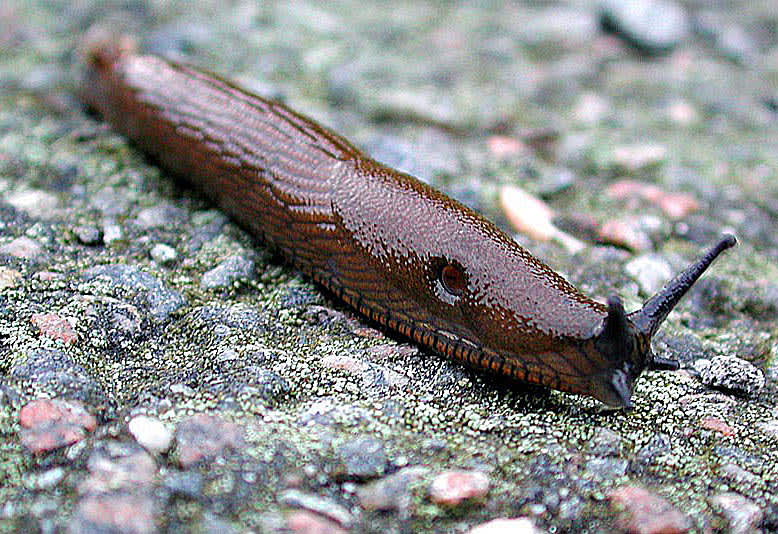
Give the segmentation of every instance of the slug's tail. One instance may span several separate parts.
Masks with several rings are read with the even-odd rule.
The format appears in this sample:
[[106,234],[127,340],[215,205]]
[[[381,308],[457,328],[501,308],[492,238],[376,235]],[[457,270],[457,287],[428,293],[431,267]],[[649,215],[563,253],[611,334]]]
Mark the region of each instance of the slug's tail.
[[[710,249],[701,257],[673,279],[660,291],[646,302],[641,310],[630,314],[630,320],[641,333],[650,339],[671,311],[692,286],[722,252],[736,245],[737,241],[733,235],[726,234]],[[664,364],[669,363],[660,359],[649,367],[654,368],[665,368]]]

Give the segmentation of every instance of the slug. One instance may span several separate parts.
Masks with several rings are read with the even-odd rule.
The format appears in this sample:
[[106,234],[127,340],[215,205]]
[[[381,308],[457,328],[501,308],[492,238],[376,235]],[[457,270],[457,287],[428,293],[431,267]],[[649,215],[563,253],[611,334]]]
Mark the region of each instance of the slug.
[[678,363],[652,354],[650,340],[670,311],[719,254],[737,243],[729,234],[645,303],[642,309],[626,314],[620,298],[614,295],[604,304],[590,299],[479,214],[412,177],[374,161],[337,134],[285,106],[256,96],[214,75],[155,57],[136,54],[132,48],[108,40],[90,45],[83,88],[83,101],[168,171],[193,183],[249,232],[281,252],[290,263],[366,317],[436,353],[458,360],[476,369],[570,393],[590,396],[613,408],[630,408],[634,384],[644,369],[678,369]]

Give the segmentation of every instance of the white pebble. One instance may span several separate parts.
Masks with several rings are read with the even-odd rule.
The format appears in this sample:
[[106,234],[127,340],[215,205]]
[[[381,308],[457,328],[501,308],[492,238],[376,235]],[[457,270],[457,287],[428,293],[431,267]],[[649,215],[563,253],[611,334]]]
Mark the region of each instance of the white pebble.
[[170,448],[174,434],[159,420],[149,416],[141,415],[133,418],[129,423],[129,430],[138,443],[152,453],[162,453],[166,451]]

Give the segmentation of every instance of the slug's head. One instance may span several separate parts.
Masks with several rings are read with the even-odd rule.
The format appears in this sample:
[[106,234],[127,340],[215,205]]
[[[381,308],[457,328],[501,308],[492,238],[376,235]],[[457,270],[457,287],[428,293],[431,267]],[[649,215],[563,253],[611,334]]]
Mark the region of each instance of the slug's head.
[[725,235],[718,243],[666,285],[662,290],[648,300],[640,310],[626,315],[620,298],[616,296],[609,297],[607,314],[594,339],[594,348],[600,356],[614,363],[613,367],[594,381],[594,390],[592,394],[602,402],[612,407],[631,408],[631,397],[633,384],[643,370],[674,370],[679,368],[678,362],[659,357],[652,353],[650,343],[651,339],[669,313],[702,274],[723,251],[732,247],[737,243],[733,235]]

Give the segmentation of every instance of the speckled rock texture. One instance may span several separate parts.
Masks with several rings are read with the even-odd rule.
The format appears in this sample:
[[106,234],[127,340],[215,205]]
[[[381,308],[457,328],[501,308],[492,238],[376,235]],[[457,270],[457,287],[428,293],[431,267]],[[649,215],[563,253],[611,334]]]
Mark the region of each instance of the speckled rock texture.
[[[630,3],[577,0],[466,2],[298,2],[115,0],[6,0],[0,3],[0,532],[146,533],[241,532],[778,532],[778,14],[773,0],[634,0]],[[502,382],[423,351],[355,315],[214,209],[204,197],[172,178],[84,108],[79,100],[81,39],[96,27],[131,34],[144,50],[218,73],[307,114],[347,137],[376,158],[425,180],[512,231],[499,202],[504,186],[516,187],[543,200],[554,227],[582,245],[570,248],[537,232],[515,238],[589,295],[602,301],[618,293],[631,311],[725,231],[736,234],[741,244],[722,257],[674,311],[653,342],[654,353],[681,362],[680,371],[646,372],[638,382],[631,413],[605,411],[593,400]]]

